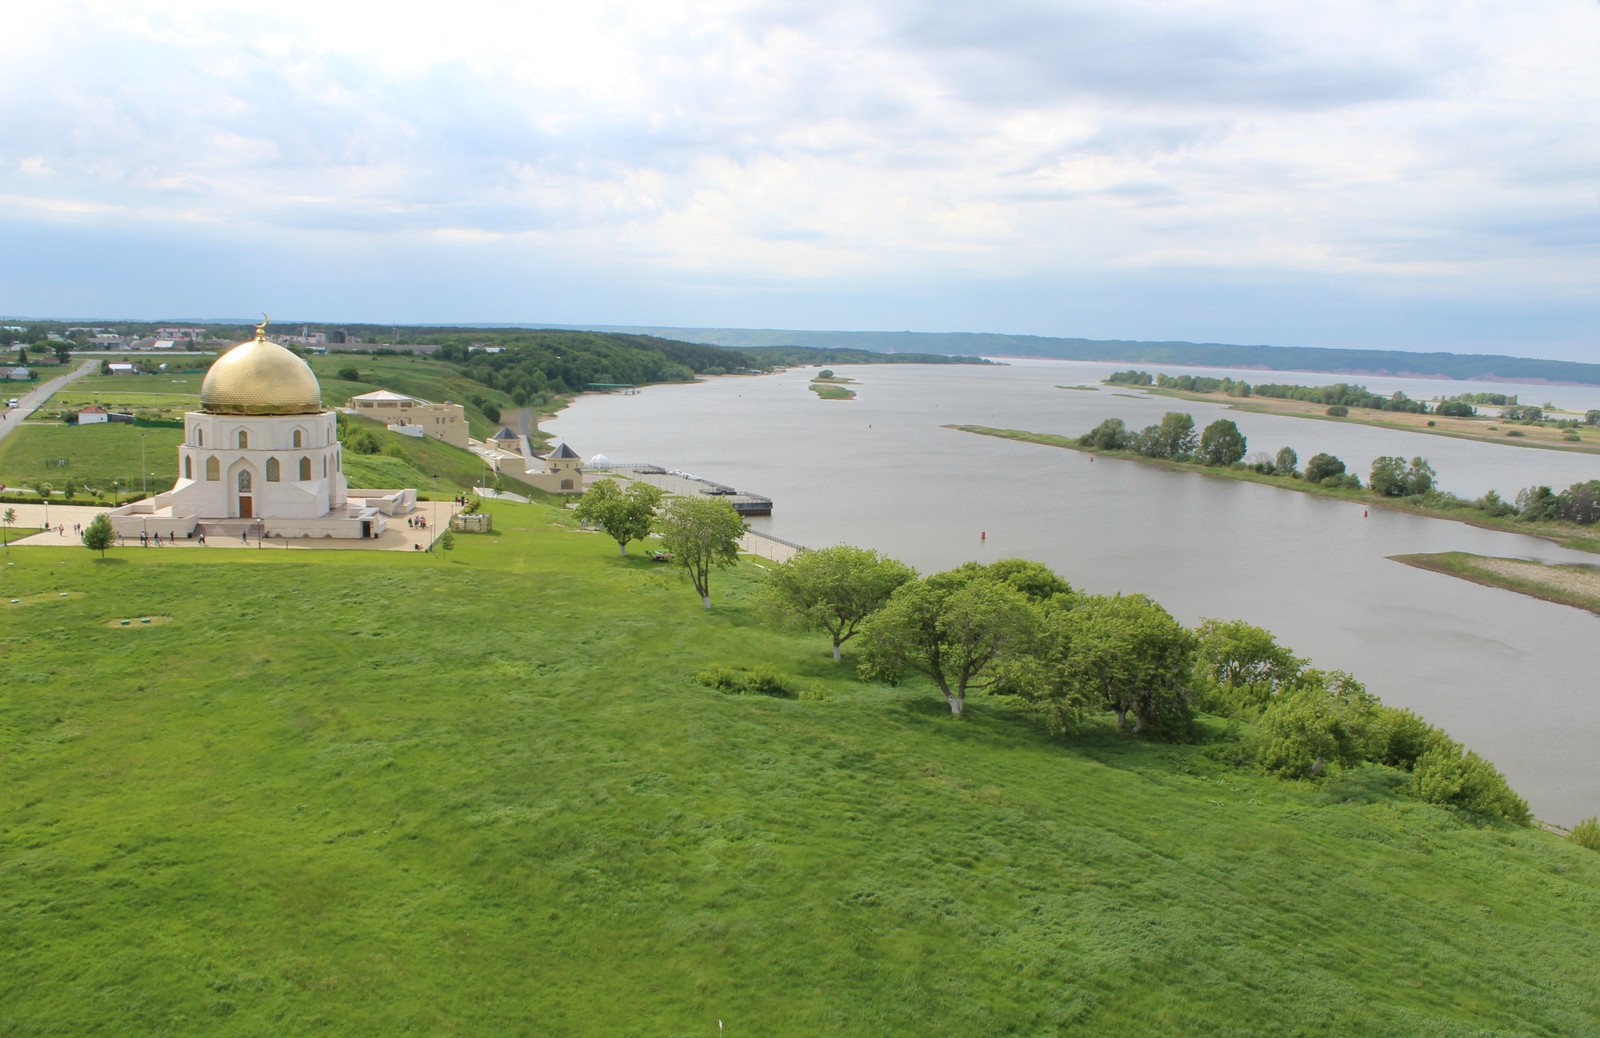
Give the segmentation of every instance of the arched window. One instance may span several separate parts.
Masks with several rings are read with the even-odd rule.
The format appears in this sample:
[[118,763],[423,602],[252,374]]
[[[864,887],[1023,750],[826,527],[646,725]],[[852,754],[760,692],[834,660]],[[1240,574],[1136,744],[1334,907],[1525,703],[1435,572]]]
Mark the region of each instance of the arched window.
[[218,481],[220,478],[220,470],[219,461],[216,456],[211,456],[207,458],[205,466],[206,480],[211,481]]
[[187,479],[192,479],[192,458],[187,456],[184,459],[184,477]]
[[241,494],[247,494],[252,492],[252,484],[251,473],[247,470],[241,470],[238,475],[238,489]]
[[302,437],[302,431],[298,429],[293,431],[293,439],[292,446],[295,448],[300,448],[303,446]]
[[277,457],[269,457],[266,463],[266,480],[269,482],[276,482],[280,481],[280,465]]
[[312,476],[312,466],[309,457],[302,457],[299,462],[299,479],[303,481],[311,480]]
[[248,449],[248,433],[244,430],[240,430],[238,433],[238,448],[242,450]]
[[196,428],[196,445],[204,447],[204,438],[203,429]]
[[327,458],[328,457],[324,456],[321,459],[321,469],[322,477],[326,478],[328,473]]

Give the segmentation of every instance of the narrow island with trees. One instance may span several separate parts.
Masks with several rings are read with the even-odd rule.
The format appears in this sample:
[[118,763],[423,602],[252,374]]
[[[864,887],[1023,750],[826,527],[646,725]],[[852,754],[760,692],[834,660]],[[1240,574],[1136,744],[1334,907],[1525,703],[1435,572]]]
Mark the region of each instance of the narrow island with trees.
[[[1600,410],[1561,415],[1549,405],[1522,404],[1515,395],[1481,392],[1465,393],[1430,401],[1413,400],[1399,390],[1385,397],[1360,385],[1343,383],[1315,386],[1288,384],[1254,384],[1234,378],[1164,374],[1132,369],[1113,373],[1103,381],[1106,385],[1138,389],[1148,394],[1204,402],[1226,401],[1230,409],[1330,421],[1339,421],[1488,442],[1560,450],[1600,453]],[[1479,412],[1484,407],[1495,408],[1493,413]]]

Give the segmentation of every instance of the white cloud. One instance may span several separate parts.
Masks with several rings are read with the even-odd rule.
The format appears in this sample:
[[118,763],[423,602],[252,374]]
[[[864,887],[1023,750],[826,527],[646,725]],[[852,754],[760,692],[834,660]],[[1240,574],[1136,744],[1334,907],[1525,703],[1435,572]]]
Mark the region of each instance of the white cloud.
[[[1595,170],[1600,167],[1600,7],[1564,0],[1500,9],[1465,3],[1087,3],[526,4],[518,3],[79,3],[9,6],[0,18],[12,58],[0,72],[0,220],[113,219],[294,242],[504,242],[655,277],[736,286],[755,280],[813,288],[822,303],[843,282],[909,286],[966,277],[1016,285],[1043,278],[1282,274],[1413,286],[1428,303],[1481,286],[1520,286],[1543,297],[1583,296],[1600,272]],[[910,324],[885,302],[885,324]]]

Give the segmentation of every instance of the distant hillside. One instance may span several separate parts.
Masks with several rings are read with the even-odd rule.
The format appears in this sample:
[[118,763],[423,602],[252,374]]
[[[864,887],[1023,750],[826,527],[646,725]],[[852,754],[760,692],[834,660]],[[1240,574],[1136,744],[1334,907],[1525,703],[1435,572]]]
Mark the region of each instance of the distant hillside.
[[1127,341],[960,332],[943,333],[639,327],[628,331],[743,349],[774,346],[863,349],[883,353],[907,352],[1165,364],[1347,374],[1405,376],[1487,381],[1600,385],[1600,364],[1594,364],[1492,355],[1287,347],[1211,343]]

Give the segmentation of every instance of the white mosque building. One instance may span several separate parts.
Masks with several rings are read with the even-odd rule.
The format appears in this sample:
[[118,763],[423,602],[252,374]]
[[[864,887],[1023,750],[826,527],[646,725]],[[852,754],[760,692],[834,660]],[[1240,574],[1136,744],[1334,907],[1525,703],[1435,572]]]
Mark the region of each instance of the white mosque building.
[[117,533],[128,539],[144,533],[189,538],[200,534],[300,538],[375,538],[384,531],[386,519],[415,509],[416,490],[352,490],[346,486],[335,411],[322,408],[320,386],[310,367],[299,356],[265,338],[263,322],[253,340],[237,345],[215,361],[201,384],[201,410],[185,413],[185,440],[179,448],[179,478],[170,491],[113,510],[109,516]]

